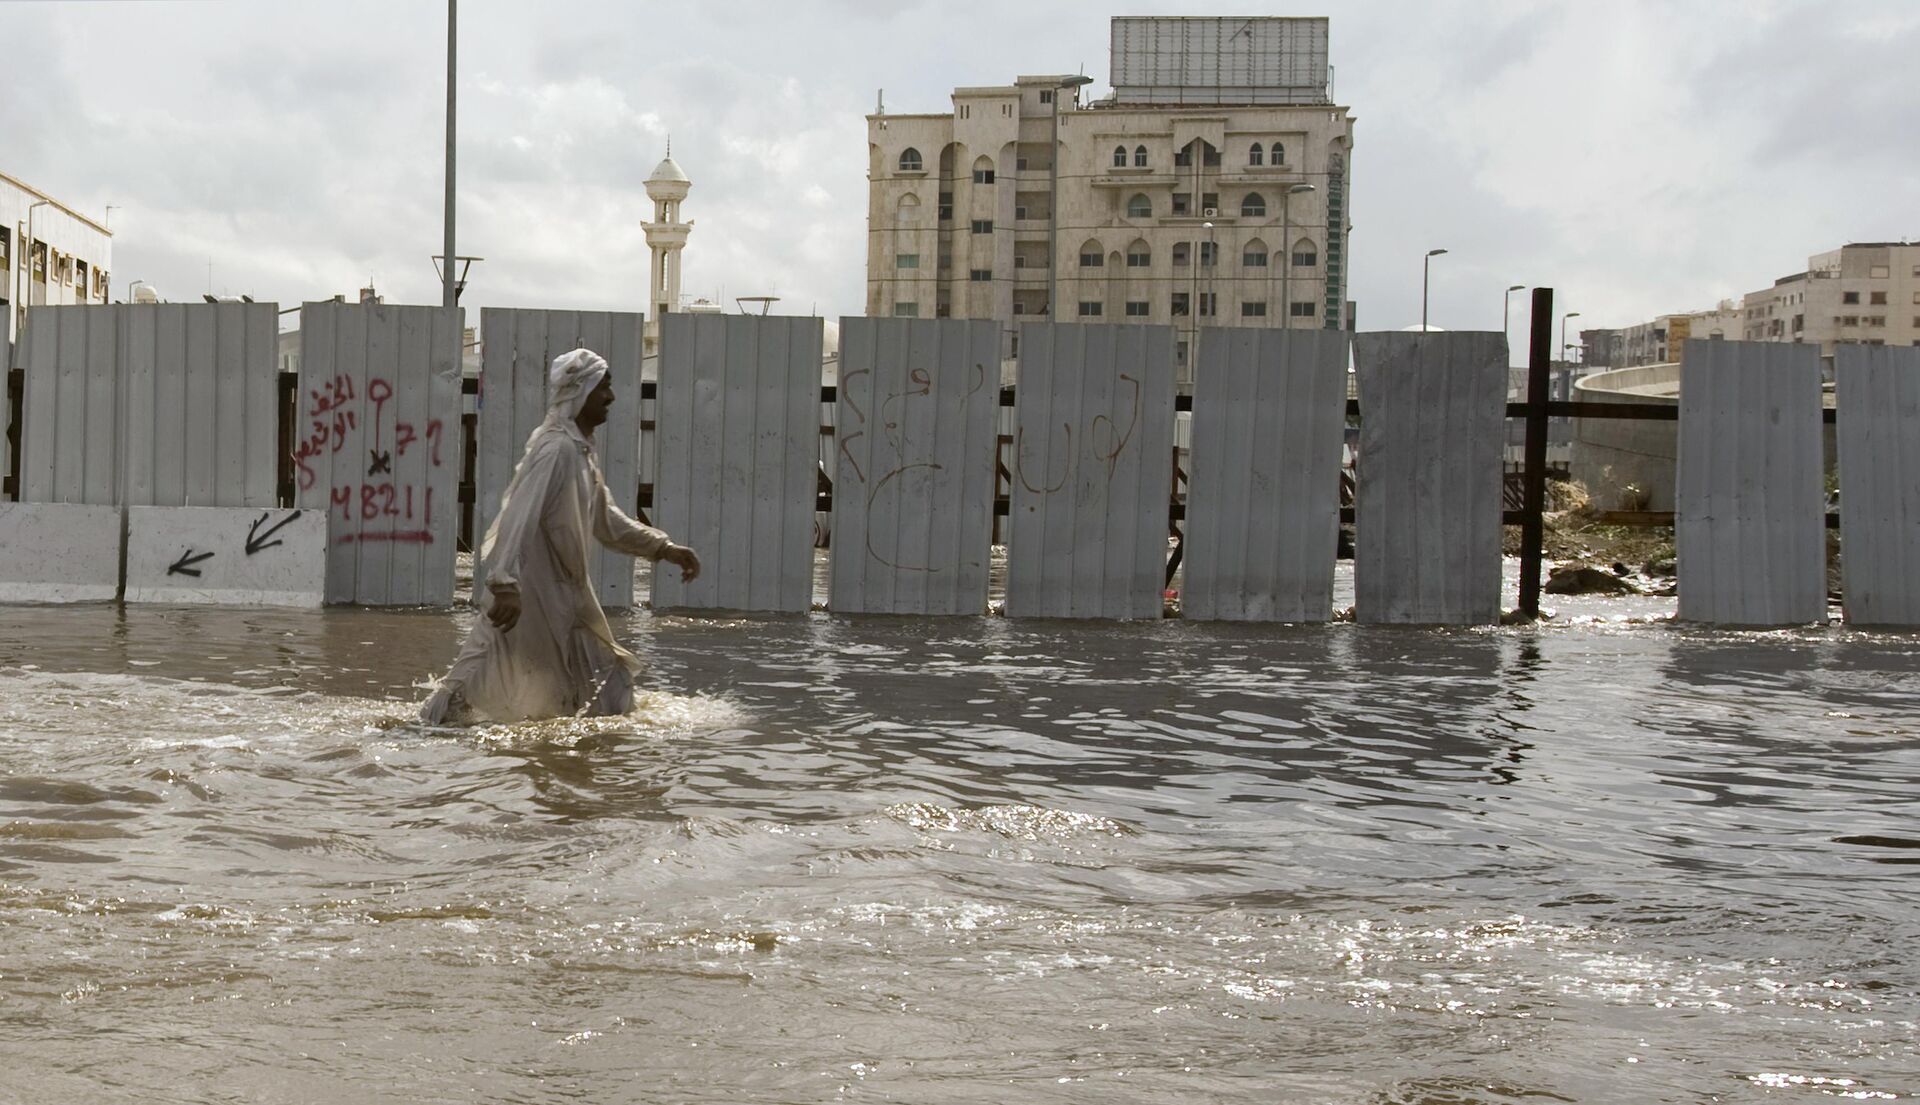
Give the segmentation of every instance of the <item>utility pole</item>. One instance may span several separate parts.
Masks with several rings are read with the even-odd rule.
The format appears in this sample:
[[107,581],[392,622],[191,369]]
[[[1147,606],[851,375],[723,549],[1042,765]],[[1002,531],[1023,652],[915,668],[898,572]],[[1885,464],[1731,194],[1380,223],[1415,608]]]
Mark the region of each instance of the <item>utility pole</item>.
[[445,142],[443,247],[443,307],[452,308],[457,304],[456,276],[454,271],[455,245],[455,164],[456,108],[457,0],[448,0],[447,27],[446,133]]

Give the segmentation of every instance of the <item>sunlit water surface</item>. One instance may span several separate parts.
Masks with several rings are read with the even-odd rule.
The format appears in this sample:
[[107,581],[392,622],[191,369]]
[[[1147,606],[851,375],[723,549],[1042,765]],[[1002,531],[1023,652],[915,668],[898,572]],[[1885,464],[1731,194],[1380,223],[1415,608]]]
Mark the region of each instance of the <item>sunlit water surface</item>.
[[1907,1100],[1919,1093],[1920,637],[1845,630],[1721,633],[1632,618],[1575,617],[1537,628],[1464,631],[907,619],[625,617],[615,627],[648,662],[653,690],[631,718],[455,731],[415,725],[416,683],[445,669],[468,613],[0,608],[0,1101],[423,1102],[1535,1102]]

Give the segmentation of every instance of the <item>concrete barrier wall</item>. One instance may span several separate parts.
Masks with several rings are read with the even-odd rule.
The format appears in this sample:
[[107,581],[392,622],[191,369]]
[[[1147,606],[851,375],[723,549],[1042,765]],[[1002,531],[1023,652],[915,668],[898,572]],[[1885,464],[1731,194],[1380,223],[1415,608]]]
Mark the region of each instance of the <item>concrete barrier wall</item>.
[[1466,332],[1434,333],[1387,332],[1359,334],[1355,346],[1362,419],[1356,494],[1356,618],[1364,622],[1416,624],[1489,624],[1500,618],[1503,453],[1507,346],[1503,334]]
[[327,602],[373,605],[445,605],[452,601],[459,507],[462,312],[445,308],[321,302],[302,306],[302,357],[294,458],[299,506],[329,519]]
[[1006,609],[1007,615],[1085,618],[1157,618],[1162,616],[1169,521],[1175,393],[1174,334],[1172,327],[1104,324],[1025,323],[1021,329],[1013,456]]
[[1849,622],[1863,625],[1920,626],[1920,348],[1843,345],[1836,352],[1841,531],[1841,561],[1845,616]]
[[1193,446],[1185,533],[1182,614],[1189,619],[1324,621],[1330,617],[1339,520],[1340,473],[1349,337],[1341,331],[1212,329],[1202,333],[1193,402]]
[[[498,514],[501,499],[531,435],[545,417],[551,360],[573,349],[588,348],[607,359],[616,397],[607,422],[595,432],[595,451],[608,487],[620,509],[633,514],[639,477],[640,391],[643,317],[637,313],[531,310],[485,308],[482,312],[483,349],[476,466],[476,541],[481,540]],[[590,569],[602,607],[625,610],[633,605],[633,558],[597,545]],[[476,564],[474,588],[477,595],[485,585],[484,564]]]
[[659,461],[655,522],[678,542],[692,546],[703,559],[703,574],[691,585],[681,583],[679,571],[669,568],[652,573],[653,608],[695,608],[801,612],[811,607],[814,510],[818,478],[822,321],[818,318],[675,314],[663,317],[657,410]]
[[1821,452],[1821,378],[1818,347],[1805,345],[1689,340],[1685,352],[1685,378],[1680,397],[1675,533],[1678,575],[1678,616],[1685,620],[1732,625],[1804,624],[1826,620],[1824,509]]
[[128,511],[125,599],[128,603],[194,603],[310,607],[322,606],[325,597],[327,519],[323,513],[293,509],[134,507]]
[[117,507],[35,503],[0,503],[0,602],[61,603],[114,600],[119,595],[122,513]]
[[995,423],[998,410],[997,326],[992,321],[847,318],[841,319],[841,358],[835,417],[836,443],[832,528],[831,609],[840,613],[983,614],[987,603],[995,469]]

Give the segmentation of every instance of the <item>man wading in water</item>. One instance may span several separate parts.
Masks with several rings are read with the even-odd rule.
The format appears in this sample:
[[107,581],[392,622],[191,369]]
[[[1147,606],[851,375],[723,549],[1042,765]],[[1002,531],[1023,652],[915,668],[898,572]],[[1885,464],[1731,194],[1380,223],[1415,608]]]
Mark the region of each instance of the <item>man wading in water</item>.
[[606,360],[582,348],[554,359],[550,370],[548,408],[544,421],[532,434],[481,549],[489,599],[451,669],[421,712],[427,724],[466,724],[483,717],[498,722],[560,716],[621,714],[631,710],[637,659],[615,642],[590,580],[588,559],[594,539],[620,552],[678,565],[686,582],[697,578],[701,563],[693,550],[624,514],[612,500],[596,461],[591,435],[605,421],[614,397]]

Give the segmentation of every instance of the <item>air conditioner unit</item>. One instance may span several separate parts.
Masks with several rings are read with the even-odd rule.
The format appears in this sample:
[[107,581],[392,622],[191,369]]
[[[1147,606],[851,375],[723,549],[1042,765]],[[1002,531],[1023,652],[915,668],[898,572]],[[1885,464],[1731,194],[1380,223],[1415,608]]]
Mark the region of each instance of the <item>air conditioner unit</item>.
[[1209,207],[1202,209],[1202,217],[1207,218],[1217,218],[1220,211],[1216,208]]

